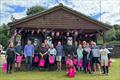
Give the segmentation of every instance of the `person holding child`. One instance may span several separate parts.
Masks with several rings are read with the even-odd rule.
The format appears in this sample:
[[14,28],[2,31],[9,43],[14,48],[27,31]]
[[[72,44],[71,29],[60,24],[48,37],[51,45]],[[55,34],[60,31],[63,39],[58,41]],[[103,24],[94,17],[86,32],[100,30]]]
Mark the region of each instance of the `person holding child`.
[[72,57],[69,53],[68,55],[68,59],[66,60],[68,60],[68,64],[66,64],[66,68],[67,74],[69,77],[74,77],[76,72],[76,69],[73,63]]
[[83,66],[84,72],[85,74],[88,70],[89,73],[91,73],[89,69],[88,68],[88,57],[90,53],[90,51],[89,44],[85,41],[83,41]]

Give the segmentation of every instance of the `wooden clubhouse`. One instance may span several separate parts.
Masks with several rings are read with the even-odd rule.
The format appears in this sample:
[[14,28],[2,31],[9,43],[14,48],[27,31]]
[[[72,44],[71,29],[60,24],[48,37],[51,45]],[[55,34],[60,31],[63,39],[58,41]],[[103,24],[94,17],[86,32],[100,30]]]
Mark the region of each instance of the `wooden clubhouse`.
[[36,39],[40,41],[41,42],[43,42],[46,38],[52,34],[59,34],[59,36],[62,36],[61,41],[62,41],[64,45],[65,42],[64,42],[66,34],[70,34],[72,35],[74,39],[72,40],[84,41],[82,40],[91,41],[97,41],[97,37],[100,36],[102,36],[104,41],[104,36],[105,32],[111,28],[112,27],[108,25],[93,19],[83,14],[72,9],[67,7],[60,3],[59,5],[45,11],[29,16],[26,17],[12,22],[8,23],[8,27],[9,26],[11,31],[13,34],[16,33],[15,36],[15,42],[21,41],[22,45],[25,45],[28,39]]

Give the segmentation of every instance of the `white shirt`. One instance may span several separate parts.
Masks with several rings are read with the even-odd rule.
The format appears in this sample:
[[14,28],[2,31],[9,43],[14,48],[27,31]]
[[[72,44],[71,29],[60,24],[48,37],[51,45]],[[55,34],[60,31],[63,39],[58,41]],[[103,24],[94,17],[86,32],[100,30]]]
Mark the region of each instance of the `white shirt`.
[[108,60],[108,54],[111,52],[109,50],[105,48],[106,49],[101,49],[100,51],[101,59],[104,60]]
[[56,55],[57,52],[55,48],[49,48],[48,50],[49,54]]
[[100,57],[100,51],[99,47],[96,47],[92,49],[93,55],[93,57]]

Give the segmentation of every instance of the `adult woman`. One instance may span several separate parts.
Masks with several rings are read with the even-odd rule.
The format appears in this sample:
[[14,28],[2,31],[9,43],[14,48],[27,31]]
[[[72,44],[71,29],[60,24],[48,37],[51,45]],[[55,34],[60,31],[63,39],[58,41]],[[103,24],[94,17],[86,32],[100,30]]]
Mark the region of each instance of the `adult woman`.
[[103,74],[107,74],[107,76],[109,72],[108,65],[108,61],[110,57],[109,55],[110,51],[107,49],[105,43],[100,51],[101,59],[101,64],[103,72]]
[[12,73],[12,65],[14,64],[15,58],[15,51],[14,46],[12,42],[11,41],[7,49],[6,53],[7,65],[7,73]]
[[88,43],[84,42],[83,49],[83,67],[85,74],[87,71],[88,70],[89,72],[90,74],[90,69],[89,71],[88,68],[87,69],[88,63],[88,57],[90,53],[90,49],[91,50]]
[[[46,61],[48,52],[48,50],[45,45],[45,43],[42,43],[42,44],[39,50],[39,59],[44,59],[46,63]],[[44,67],[39,67],[42,68],[46,68]],[[46,65],[45,64],[45,66],[46,66]]]
[[[15,71],[20,71],[21,65],[22,57],[22,52],[23,54],[22,49],[22,47],[20,43],[18,42],[17,46],[15,46],[16,56]],[[20,61],[17,61],[17,58],[20,57],[21,59]]]

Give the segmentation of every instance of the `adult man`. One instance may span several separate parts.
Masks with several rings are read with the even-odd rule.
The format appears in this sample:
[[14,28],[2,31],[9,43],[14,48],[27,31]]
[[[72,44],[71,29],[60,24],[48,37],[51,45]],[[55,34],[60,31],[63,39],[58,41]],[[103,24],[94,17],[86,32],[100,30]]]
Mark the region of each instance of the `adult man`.
[[13,66],[12,65],[14,64],[15,60],[15,55],[16,53],[14,47],[13,42],[10,42],[6,51],[6,55],[4,56],[6,56],[7,66],[7,73],[12,73],[12,70]]
[[34,45],[32,45],[30,40],[28,40],[28,41],[24,48],[24,54],[26,61],[26,66],[27,70],[31,70],[32,68],[32,60],[34,56]]
[[[39,47],[39,43],[37,39],[34,39],[34,44],[33,42],[34,48],[34,61],[36,57],[38,58],[39,49],[38,51]],[[38,66],[38,61],[34,62],[33,63],[33,69],[37,68]]]
[[71,42],[67,41],[66,50],[65,48],[66,53],[65,53],[67,58],[68,55],[71,55],[73,59],[74,53],[74,48],[72,44],[71,46]]
[[57,46],[56,47],[57,53],[56,57],[57,65],[57,70],[60,70],[61,72],[61,62],[63,50],[63,46],[62,46],[60,41],[59,41]]
[[95,42],[94,41],[92,50],[93,56],[93,60],[94,70],[96,73],[97,66],[101,74],[101,70],[99,62],[101,61],[99,61],[100,59],[100,50],[98,46],[97,47]]

